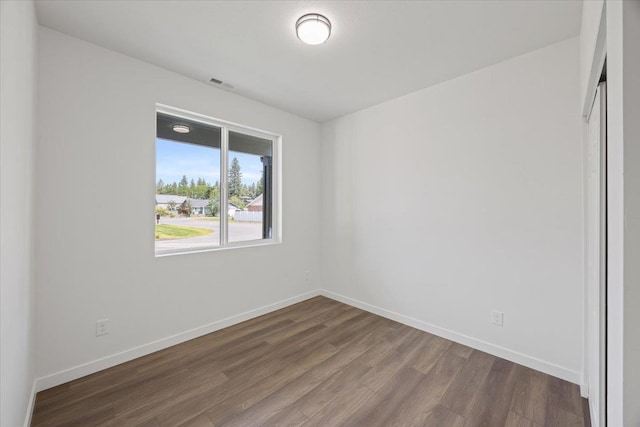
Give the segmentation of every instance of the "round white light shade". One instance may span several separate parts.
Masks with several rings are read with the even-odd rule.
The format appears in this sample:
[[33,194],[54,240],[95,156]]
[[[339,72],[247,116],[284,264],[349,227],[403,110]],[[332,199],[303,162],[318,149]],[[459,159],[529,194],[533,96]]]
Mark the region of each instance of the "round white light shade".
[[185,134],[190,132],[190,130],[189,126],[180,124],[176,124],[172,126],[172,130],[175,132]]
[[298,38],[305,43],[311,45],[318,45],[324,43],[329,38],[331,31],[331,22],[325,17],[318,14],[306,14],[296,21],[296,33]]

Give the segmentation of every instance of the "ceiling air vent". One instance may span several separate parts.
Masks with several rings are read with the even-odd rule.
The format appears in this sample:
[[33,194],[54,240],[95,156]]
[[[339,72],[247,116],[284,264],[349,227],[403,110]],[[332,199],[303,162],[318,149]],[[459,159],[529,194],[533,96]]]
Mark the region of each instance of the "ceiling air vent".
[[229,90],[231,91],[235,89],[234,86],[221,80],[212,77],[210,80],[210,82],[222,88],[222,89]]

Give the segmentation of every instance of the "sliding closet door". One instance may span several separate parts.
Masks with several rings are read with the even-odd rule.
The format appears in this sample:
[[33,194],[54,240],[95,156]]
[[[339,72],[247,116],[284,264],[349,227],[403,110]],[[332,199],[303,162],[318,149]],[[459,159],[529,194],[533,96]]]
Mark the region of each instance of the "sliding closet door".
[[601,83],[598,88],[588,122],[587,171],[587,185],[585,197],[586,245],[587,314],[586,319],[587,341],[587,370],[590,406],[593,425],[602,427],[606,425],[606,310],[606,193],[606,83]]

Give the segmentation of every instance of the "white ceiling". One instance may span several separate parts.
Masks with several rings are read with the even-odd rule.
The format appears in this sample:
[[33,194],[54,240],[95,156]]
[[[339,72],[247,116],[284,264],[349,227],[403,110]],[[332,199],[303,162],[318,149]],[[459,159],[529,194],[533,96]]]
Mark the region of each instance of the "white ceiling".
[[[310,1],[143,1],[38,1],[37,11],[40,24],[205,82],[214,77],[234,85],[237,93],[316,121],[321,122],[430,86],[579,34],[582,2],[561,0],[529,1]],[[298,17],[309,12],[321,13],[330,19],[333,26],[331,38],[325,45],[309,46],[296,39],[294,25]]]

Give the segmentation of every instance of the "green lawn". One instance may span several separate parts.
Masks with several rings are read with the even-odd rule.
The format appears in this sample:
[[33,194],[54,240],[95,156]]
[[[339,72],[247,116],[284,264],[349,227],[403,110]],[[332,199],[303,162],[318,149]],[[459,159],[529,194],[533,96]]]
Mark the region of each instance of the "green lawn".
[[156,239],[161,239],[165,240],[170,239],[178,239],[187,238],[206,235],[211,233],[214,231],[210,229],[201,228],[172,225],[161,224],[156,226]]

